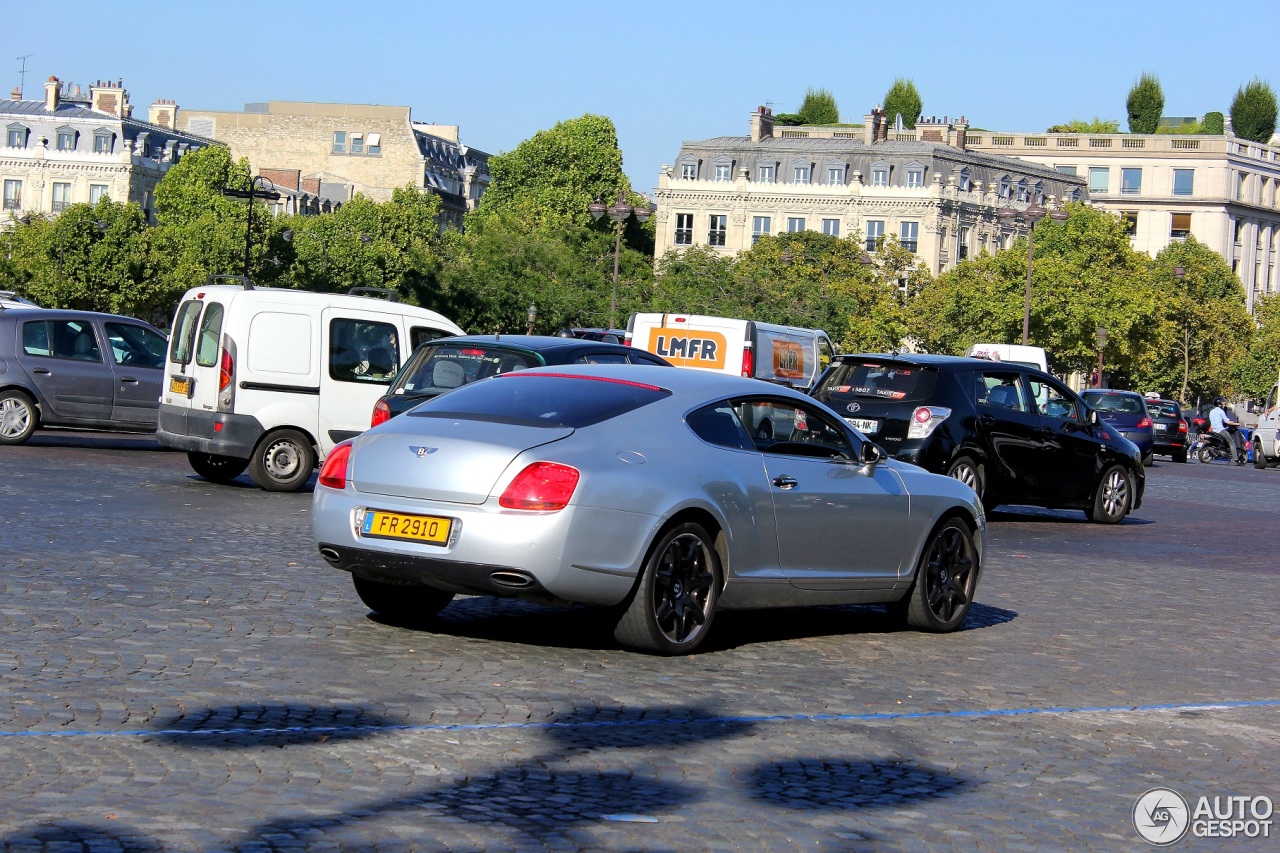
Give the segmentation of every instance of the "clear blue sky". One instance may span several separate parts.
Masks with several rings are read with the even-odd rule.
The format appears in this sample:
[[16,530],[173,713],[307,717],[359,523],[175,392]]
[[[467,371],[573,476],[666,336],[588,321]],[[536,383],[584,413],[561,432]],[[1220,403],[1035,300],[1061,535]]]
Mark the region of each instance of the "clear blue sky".
[[1164,88],[1166,115],[1200,116],[1211,110],[1227,111],[1238,87],[1258,76],[1279,90],[1280,3],[1220,5],[1203,0],[954,3],[840,4],[646,0],[636,2],[383,0],[376,3],[220,0],[212,3],[117,4],[74,0],[52,5],[11,0],[0,5],[5,55],[0,57],[0,89],[5,96],[19,81],[19,55],[32,54],[26,61],[25,95],[40,98],[48,75],[79,83],[122,78],[139,116],[156,98],[172,98],[183,108],[238,110],[247,102],[290,100],[408,105],[415,120],[459,125],[466,144],[496,154],[562,120],[590,113],[609,116],[617,126],[626,171],[637,191],[655,187],[661,163],[673,163],[683,140],[747,133],[749,112],[766,103],[777,112],[795,112],[809,87],[826,88],[836,96],[843,118],[859,122],[899,75],[915,81],[927,115],[966,115],[973,126],[1006,131],[1037,131],[1070,119],[1115,118],[1125,130],[1125,98],[1141,72],[1154,72]]

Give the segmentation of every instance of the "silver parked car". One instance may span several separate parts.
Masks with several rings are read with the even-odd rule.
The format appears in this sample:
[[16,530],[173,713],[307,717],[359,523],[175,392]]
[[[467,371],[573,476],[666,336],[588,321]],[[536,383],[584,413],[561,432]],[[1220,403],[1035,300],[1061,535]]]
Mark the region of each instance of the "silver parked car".
[[514,372],[462,386],[341,444],[326,460],[313,497],[313,531],[320,553],[331,564],[352,574],[356,591],[369,608],[393,619],[418,620],[437,614],[457,594],[509,596],[619,608],[615,638],[626,647],[663,654],[689,653],[706,638],[718,609],[883,602],[905,624],[928,631],[951,631],[964,622],[979,578],[986,521],[975,493],[961,482],[886,458],[881,450],[818,401],[783,387],[734,376],[647,366],[560,366]]

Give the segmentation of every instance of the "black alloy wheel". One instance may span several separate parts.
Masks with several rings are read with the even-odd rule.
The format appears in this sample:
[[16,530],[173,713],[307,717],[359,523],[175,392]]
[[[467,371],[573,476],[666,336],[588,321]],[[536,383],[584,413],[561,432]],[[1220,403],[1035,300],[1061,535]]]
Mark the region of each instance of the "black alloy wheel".
[[706,530],[696,523],[684,523],[665,531],[651,552],[636,588],[615,628],[615,639],[626,647],[643,652],[670,655],[689,653],[703,642],[711,627],[721,582],[721,570],[719,557]]
[[951,477],[969,486],[981,499],[985,495],[985,474],[984,467],[968,456],[961,456],[952,463],[947,473]]
[[208,481],[218,484],[228,484],[246,470],[250,460],[218,454],[211,454],[192,451],[187,454],[189,463],[196,474]]
[[399,622],[411,622],[424,620],[436,615],[452,601],[455,594],[420,585],[389,584],[353,576],[353,583],[359,597],[369,609],[391,620]]
[[905,621],[908,626],[917,630],[935,632],[951,632],[962,624],[971,607],[979,573],[978,561],[971,531],[964,521],[953,517],[944,522],[932,532],[920,559],[912,588],[900,604],[889,607],[890,613]]

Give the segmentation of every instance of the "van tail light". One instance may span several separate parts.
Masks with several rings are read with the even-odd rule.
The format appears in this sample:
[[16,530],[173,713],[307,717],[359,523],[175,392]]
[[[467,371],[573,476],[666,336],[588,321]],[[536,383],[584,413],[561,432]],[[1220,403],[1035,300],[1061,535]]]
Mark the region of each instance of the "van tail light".
[[318,485],[337,490],[345,489],[347,482],[347,472],[350,453],[352,448],[350,440],[337,444],[325,460],[318,478]]
[[742,370],[741,375],[744,377],[754,377],[754,353],[752,349],[744,349],[742,363]]
[[921,439],[929,437],[939,425],[951,415],[952,409],[945,407],[928,406],[930,407],[917,407],[910,418],[907,439]]
[[1188,424],[1186,420],[1180,420],[1178,424],[1178,433],[1188,433]]
[[530,464],[517,475],[499,498],[499,503],[503,508],[513,509],[547,511],[558,511],[568,504],[580,479],[580,472],[571,466],[545,461]]
[[388,403],[381,399],[375,403],[372,415],[371,422],[371,428],[379,425],[387,421],[392,417]]
[[228,386],[232,383],[234,372],[234,363],[230,352],[224,347],[221,351],[219,370],[219,392],[226,390]]
[[1152,427],[1152,422],[1149,417],[1144,416],[1138,423],[1137,426],[1138,429],[1148,428]]

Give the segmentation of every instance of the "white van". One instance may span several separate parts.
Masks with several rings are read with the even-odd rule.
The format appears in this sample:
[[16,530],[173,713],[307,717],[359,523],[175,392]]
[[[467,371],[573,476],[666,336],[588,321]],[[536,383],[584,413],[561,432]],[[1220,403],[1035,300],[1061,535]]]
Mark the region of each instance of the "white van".
[[629,318],[625,343],[661,356],[674,365],[757,378],[789,385],[803,390],[808,389],[832,360],[834,347],[827,333],[821,330],[770,324],[731,318],[669,313],[635,313]]
[[1032,367],[1048,373],[1047,354],[1043,348],[1034,346],[1006,344],[985,343],[972,345],[964,354],[969,357],[980,358],[995,361],[1007,362],[1028,367]]
[[[372,408],[417,345],[439,337],[464,333],[456,324],[434,311],[393,301],[391,291],[357,287],[348,295],[255,287],[243,277],[223,277],[241,282],[236,285],[214,283],[187,291],[177,309],[171,333],[160,402],[158,437],[160,445],[186,451],[194,471],[212,482],[227,483],[248,468],[254,481],[266,490],[295,491],[305,484],[315,466],[338,443],[367,429]],[[386,299],[352,293],[386,294]]]

